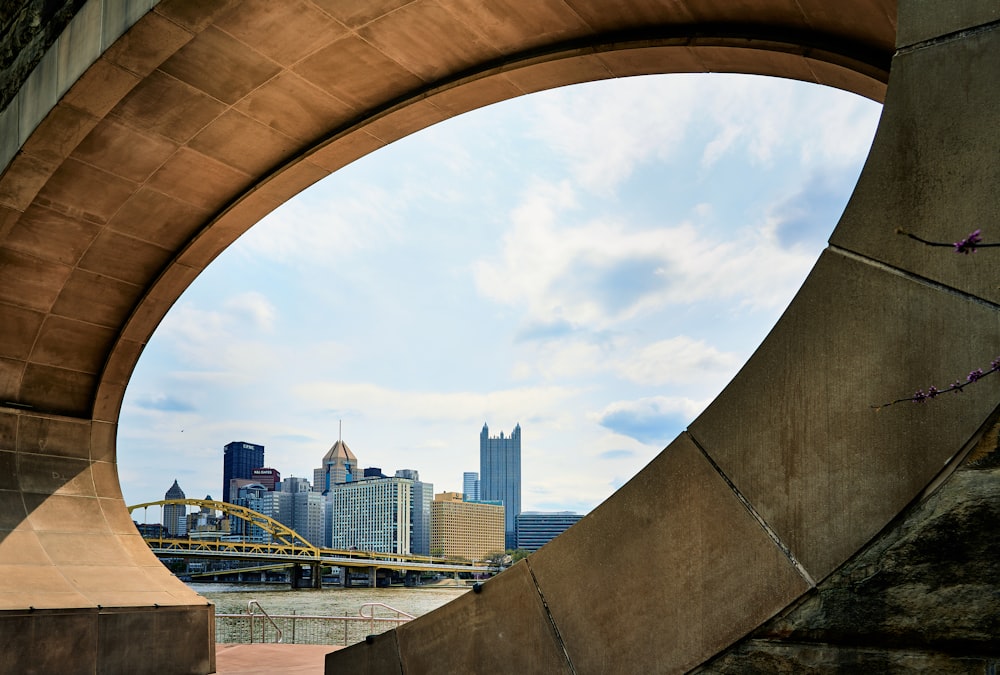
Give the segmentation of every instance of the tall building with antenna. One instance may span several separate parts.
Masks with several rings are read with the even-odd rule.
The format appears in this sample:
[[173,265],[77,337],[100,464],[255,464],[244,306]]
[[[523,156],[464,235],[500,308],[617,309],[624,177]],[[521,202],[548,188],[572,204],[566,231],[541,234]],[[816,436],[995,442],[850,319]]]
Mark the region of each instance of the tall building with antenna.
[[358,473],[358,461],[355,455],[342,439],[342,427],[341,425],[338,440],[326,453],[319,468],[314,469],[313,491],[324,493],[328,492],[331,487],[339,483],[354,481]]
[[489,435],[488,425],[484,423],[480,436],[480,499],[485,502],[500,501],[504,507],[505,535],[505,548],[510,549],[516,548],[516,517],[521,511],[521,431],[519,423],[508,437],[502,432],[494,438]]

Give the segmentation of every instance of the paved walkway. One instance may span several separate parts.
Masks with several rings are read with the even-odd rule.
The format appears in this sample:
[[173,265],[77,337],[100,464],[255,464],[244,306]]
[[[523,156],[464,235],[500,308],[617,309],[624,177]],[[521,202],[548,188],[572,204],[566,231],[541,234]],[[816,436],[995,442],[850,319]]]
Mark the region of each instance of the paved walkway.
[[218,675],[272,675],[276,673],[292,675],[324,675],[325,654],[343,648],[338,646],[282,644],[266,643],[268,644],[216,644],[216,663]]

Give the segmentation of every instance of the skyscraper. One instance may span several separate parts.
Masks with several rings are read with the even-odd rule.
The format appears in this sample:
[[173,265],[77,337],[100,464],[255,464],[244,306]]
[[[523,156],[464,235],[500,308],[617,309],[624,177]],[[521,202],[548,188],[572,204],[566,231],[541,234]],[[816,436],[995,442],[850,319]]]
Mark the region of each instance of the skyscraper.
[[463,472],[463,499],[466,501],[480,501],[480,481],[478,472]]
[[358,462],[355,455],[342,439],[338,439],[323,457],[321,467],[315,469],[312,489],[317,492],[324,493],[337,484],[348,482],[357,478],[358,470]]
[[[170,536],[179,537],[186,534],[186,505],[169,504],[163,506],[162,511],[163,525]],[[185,494],[175,479],[172,485],[165,494],[165,500],[172,500],[185,499]]]
[[510,549],[516,548],[516,518],[521,510],[521,431],[518,423],[508,438],[502,432],[496,437],[490,437],[488,426],[485,422],[480,435],[480,500],[485,501],[501,501],[504,506],[505,534],[505,548]]
[[230,479],[251,479],[253,469],[264,467],[264,446],[250,443],[233,441],[224,446],[223,489],[223,502],[232,503],[232,499],[236,496],[230,492]]
[[395,471],[395,477],[408,479],[413,481],[411,493],[411,519],[412,523],[411,544],[411,553],[421,555],[430,555],[431,519],[431,504],[434,498],[433,489],[433,484],[420,481],[418,470],[403,469]]

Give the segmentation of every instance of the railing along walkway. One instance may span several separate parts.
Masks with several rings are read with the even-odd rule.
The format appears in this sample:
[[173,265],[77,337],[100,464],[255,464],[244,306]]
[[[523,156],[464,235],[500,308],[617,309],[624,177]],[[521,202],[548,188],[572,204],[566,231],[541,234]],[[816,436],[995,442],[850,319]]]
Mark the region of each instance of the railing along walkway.
[[[254,599],[248,602],[246,613],[230,614],[216,614],[216,642],[223,644],[282,643],[291,644],[348,645],[360,642],[370,635],[385,632],[417,617],[382,603],[365,603],[359,609],[357,616],[337,616],[286,614],[270,614]],[[386,610],[386,615],[378,615],[379,610]]]

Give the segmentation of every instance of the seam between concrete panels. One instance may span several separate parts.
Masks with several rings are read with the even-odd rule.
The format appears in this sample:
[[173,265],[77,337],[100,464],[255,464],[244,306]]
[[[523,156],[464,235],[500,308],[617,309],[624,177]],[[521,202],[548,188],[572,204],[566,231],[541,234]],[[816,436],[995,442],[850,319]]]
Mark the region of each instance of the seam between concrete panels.
[[533,585],[542,603],[543,608],[555,635],[558,644],[563,653],[566,663],[569,668],[570,672],[576,675],[577,672],[573,664],[564,641],[538,582],[532,569],[529,558],[525,558],[524,561],[526,565]]
[[958,297],[1000,312],[1000,304],[996,303],[973,294],[933,280],[902,268],[891,265],[848,249],[841,248],[831,244],[827,249],[830,253],[837,254],[850,259],[870,266],[879,270],[922,285],[926,287]]
[[909,53],[936,46],[942,44],[960,40],[993,30],[1000,27],[1000,20],[997,20],[979,25],[974,27],[963,29],[935,37],[927,39],[908,45],[897,48],[896,56]]
[[706,460],[719,476],[727,485],[731,491],[761,528],[784,555],[792,566],[811,588],[815,588],[817,584],[805,568],[796,558],[788,545],[784,543],[777,533],[758,512],[751,503],[739,490],[689,430],[685,432]]

